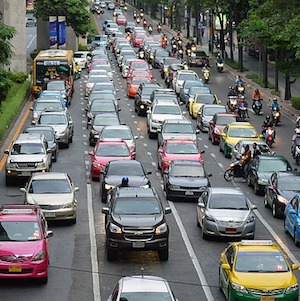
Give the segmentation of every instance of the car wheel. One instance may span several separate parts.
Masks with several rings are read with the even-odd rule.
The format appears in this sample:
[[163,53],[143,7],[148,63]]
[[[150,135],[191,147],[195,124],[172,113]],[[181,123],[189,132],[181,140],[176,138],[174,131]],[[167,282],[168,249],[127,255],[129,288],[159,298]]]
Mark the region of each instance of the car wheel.
[[274,200],[273,199],[272,208],[272,214],[274,218],[278,218],[279,217],[278,210],[277,206]]
[[202,223],[201,235],[203,240],[208,240],[209,236],[204,232],[204,226]]
[[114,261],[116,258],[117,252],[109,247],[107,245],[106,250],[106,256],[108,261]]
[[270,207],[268,202],[266,194],[265,193],[264,200],[264,204],[265,208],[269,208]]
[[210,135],[210,131],[209,130],[208,136],[208,140],[212,141],[212,139]]
[[164,248],[158,251],[158,254],[161,261],[167,261],[169,258],[169,248],[167,247],[165,248]]
[[222,285],[221,280],[220,270],[218,276],[219,291],[222,293],[223,293]]
[[73,141],[73,137],[72,135],[69,139],[69,143],[72,143]]
[[250,175],[248,175],[247,180],[247,185],[250,187],[254,186],[252,184]]
[[39,279],[40,284],[44,285],[48,283],[48,276],[40,278]]
[[102,191],[101,198],[102,203],[106,203],[107,199],[107,195],[105,195]]
[[71,219],[70,222],[71,225],[75,225],[77,221],[77,220],[76,216],[75,218]]
[[219,151],[222,152],[224,151],[222,149],[219,143]]
[[224,179],[227,181],[232,181],[234,178],[234,171],[232,170],[226,170],[224,174]]
[[294,242],[297,247],[299,247],[300,245],[299,239],[298,236],[297,231],[298,230],[294,229]]
[[64,147],[65,145],[65,149],[66,147],[68,150],[69,146],[69,143],[71,142],[67,141],[69,142],[65,143]]
[[259,187],[257,182],[255,182],[254,185],[254,191],[255,195],[259,195],[260,193]]
[[6,176],[5,180],[6,186],[11,186],[12,184],[12,179],[10,177]]
[[288,232],[286,224],[286,220],[284,217],[284,232],[287,234],[289,234],[289,230]]

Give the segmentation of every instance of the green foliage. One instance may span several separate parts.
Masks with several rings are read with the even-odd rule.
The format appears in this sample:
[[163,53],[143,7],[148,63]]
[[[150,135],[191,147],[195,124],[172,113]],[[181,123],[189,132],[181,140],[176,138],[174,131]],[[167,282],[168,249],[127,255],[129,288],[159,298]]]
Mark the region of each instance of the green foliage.
[[33,50],[30,54],[30,55],[32,59],[33,61],[34,59],[37,55],[38,55],[39,51],[40,50],[37,49]]
[[87,46],[80,44],[78,46],[78,51],[87,51],[88,50]]
[[15,74],[11,73],[10,75],[10,79],[15,83],[22,83],[26,81],[28,76],[29,75],[25,72],[21,72],[17,73],[13,73]]
[[291,100],[292,106],[297,109],[299,110],[300,108],[300,97],[292,97]]
[[5,99],[9,90],[13,83],[13,82],[10,77],[10,72],[0,68],[0,104]]
[[10,41],[14,36],[16,32],[15,28],[0,23],[0,64],[9,65],[9,60],[12,56],[13,54],[12,47],[10,43]]

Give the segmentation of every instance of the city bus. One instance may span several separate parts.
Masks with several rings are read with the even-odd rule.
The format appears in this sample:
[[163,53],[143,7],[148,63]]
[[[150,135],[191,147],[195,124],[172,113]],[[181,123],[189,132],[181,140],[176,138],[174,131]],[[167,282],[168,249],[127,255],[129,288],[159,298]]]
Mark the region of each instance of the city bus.
[[73,50],[53,49],[49,49],[40,51],[33,61],[32,75],[33,81],[33,95],[36,99],[40,93],[43,90],[44,84],[50,80],[65,80],[70,88],[70,95],[73,96],[74,86],[74,67],[75,63],[73,54]]

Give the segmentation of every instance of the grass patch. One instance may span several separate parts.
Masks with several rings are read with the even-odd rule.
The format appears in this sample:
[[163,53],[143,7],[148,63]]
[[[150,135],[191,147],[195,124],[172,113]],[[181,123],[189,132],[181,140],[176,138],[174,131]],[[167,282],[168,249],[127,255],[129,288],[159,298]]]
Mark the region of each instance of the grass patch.
[[230,67],[237,70],[240,69],[238,67],[238,63],[234,61],[232,61],[229,59],[224,62]]
[[[265,88],[264,85],[264,83],[261,77],[257,74],[248,74],[246,77],[250,79],[262,87]],[[280,96],[280,92],[275,92],[275,85],[269,82],[268,83],[268,88],[271,89],[271,93],[275,95]]]
[[90,44],[92,40],[95,35],[99,34],[98,28],[96,24],[95,19],[93,14],[91,14],[89,27],[89,31],[87,39],[88,40],[88,44]]
[[2,139],[3,138],[5,133],[13,121],[19,113],[19,111],[23,103],[26,99],[27,96],[30,89],[30,81],[26,81],[22,83],[14,83],[10,89],[5,100],[2,103],[0,107],[0,121],[1,119],[0,128],[0,139]]
[[292,106],[297,109],[299,110],[300,108],[300,97],[292,97],[291,100]]

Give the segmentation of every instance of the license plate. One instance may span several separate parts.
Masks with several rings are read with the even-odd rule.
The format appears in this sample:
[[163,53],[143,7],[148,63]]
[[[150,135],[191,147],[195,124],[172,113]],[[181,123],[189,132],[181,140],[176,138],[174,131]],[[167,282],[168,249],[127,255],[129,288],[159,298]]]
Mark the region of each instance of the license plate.
[[236,229],[234,228],[226,228],[225,231],[231,233],[235,233],[236,231]]
[[187,191],[186,190],[185,195],[190,196],[194,195],[194,192],[192,191]]
[[145,246],[145,242],[141,242],[137,241],[138,242],[133,242],[132,245],[133,248],[144,248]]
[[260,301],[275,301],[275,297],[262,297],[261,296]]
[[46,212],[44,213],[45,217],[54,217],[57,215],[53,212]]
[[22,267],[20,266],[9,266],[8,271],[12,273],[21,272],[22,272]]
[[25,171],[21,173],[23,177],[24,176],[31,176],[31,172],[29,172]]

